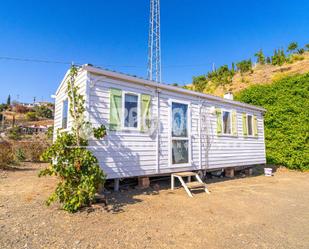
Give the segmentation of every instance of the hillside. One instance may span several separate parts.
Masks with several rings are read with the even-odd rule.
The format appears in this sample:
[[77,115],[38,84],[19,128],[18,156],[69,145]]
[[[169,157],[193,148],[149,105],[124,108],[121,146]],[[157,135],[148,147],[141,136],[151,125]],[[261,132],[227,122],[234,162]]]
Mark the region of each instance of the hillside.
[[[291,63],[285,63],[281,66],[276,66],[269,64],[262,65],[258,64],[254,67],[253,67],[251,72],[247,72],[242,74],[240,72],[236,72],[232,78],[231,83],[222,85],[209,81],[205,84],[205,88],[203,92],[212,94],[218,96],[223,96],[223,94],[229,91],[233,92],[234,94],[253,85],[260,84],[268,84],[272,82],[285,77],[294,75],[299,74],[303,74],[309,72],[309,52],[305,52],[303,55],[299,56],[303,60],[295,60]],[[195,90],[192,84],[187,86],[187,88]]]
[[255,105],[262,106],[267,109],[265,116],[265,133],[267,160],[270,163],[287,166],[292,169],[309,170],[309,138],[308,134],[309,128],[309,73],[301,75],[291,76],[278,80],[271,84],[251,86],[235,95],[235,99],[244,102]]

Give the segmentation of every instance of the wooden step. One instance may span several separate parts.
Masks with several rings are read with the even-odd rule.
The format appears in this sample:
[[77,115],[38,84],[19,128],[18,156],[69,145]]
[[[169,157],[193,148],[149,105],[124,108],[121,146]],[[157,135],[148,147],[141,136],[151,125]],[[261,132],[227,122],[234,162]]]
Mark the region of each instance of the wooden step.
[[186,183],[186,185],[189,189],[200,188],[205,188],[205,184],[203,183],[201,183],[197,181],[192,181],[194,182],[190,182]]
[[177,173],[175,173],[173,174],[181,177],[194,176],[198,173],[192,172],[181,172]]

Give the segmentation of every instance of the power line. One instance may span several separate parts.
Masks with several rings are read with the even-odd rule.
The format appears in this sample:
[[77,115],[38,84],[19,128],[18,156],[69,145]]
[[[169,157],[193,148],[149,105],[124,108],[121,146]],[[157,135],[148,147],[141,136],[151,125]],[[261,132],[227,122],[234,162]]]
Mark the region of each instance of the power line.
[[[75,65],[81,65],[85,63],[80,63],[61,61],[56,61],[40,59],[27,58],[13,57],[4,56],[0,56],[0,60],[5,60],[18,61],[25,62],[44,63],[57,64],[70,65],[74,64]],[[145,67],[130,65],[115,65],[109,64],[111,65],[99,66],[101,67],[130,67],[134,68],[134,67],[138,68],[143,68]],[[100,65],[96,65],[98,66]]]
[[38,59],[22,58],[14,57],[0,56],[0,60],[10,60],[17,61],[28,62],[43,63],[60,64],[64,64],[68,65],[72,64],[72,62],[56,61],[46,60]]
[[[73,62],[62,61],[58,60],[57,61],[41,59],[27,58],[14,57],[4,56],[0,56],[0,60],[5,60],[16,61],[34,63],[38,63],[57,64],[68,65],[72,65]],[[174,65],[168,65],[162,67],[164,68],[175,68],[194,67],[207,67],[210,65],[205,63],[206,64],[186,64],[180,65],[182,64]],[[135,68],[145,68],[144,66],[130,65],[122,65],[108,64],[103,66],[101,65],[95,65],[93,66],[103,67],[101,68],[114,67]],[[82,65],[86,63],[76,63],[74,62],[75,65]]]

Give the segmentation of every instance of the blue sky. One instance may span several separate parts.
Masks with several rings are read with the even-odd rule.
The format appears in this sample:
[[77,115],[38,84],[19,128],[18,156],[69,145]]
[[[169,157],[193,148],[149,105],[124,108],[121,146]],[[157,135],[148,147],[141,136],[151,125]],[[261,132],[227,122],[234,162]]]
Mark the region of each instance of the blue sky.
[[[147,70],[147,47],[149,4],[149,0],[124,0],[112,1],[108,0],[92,1],[57,1],[23,1],[2,1],[0,11],[0,56],[40,59],[46,60],[85,63],[90,63],[126,73],[145,77]],[[270,54],[274,48],[286,47],[290,41],[296,41],[302,46],[309,42],[309,1],[305,0],[283,1],[245,1],[171,0],[161,0],[162,80],[167,83],[190,83],[193,76],[203,74],[210,70],[213,62],[217,66],[252,57],[255,52],[262,48],[266,54]],[[0,101],[5,101],[9,92],[15,100],[31,102],[35,96],[37,100],[50,100],[50,95],[54,93],[69,65],[63,64],[18,62],[0,59]]]

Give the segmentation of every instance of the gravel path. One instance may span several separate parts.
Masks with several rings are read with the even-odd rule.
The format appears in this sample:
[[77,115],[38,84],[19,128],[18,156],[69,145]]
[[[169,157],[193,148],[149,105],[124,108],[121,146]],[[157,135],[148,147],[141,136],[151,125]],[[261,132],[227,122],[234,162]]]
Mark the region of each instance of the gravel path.
[[25,167],[18,171],[0,172],[0,248],[153,248],[268,248],[309,248],[309,174],[283,170],[276,172],[274,177],[257,176],[223,181],[217,181],[209,184],[211,195],[200,192],[190,199],[182,188],[172,191],[165,187],[169,183],[159,183],[162,189],[157,192],[152,189],[145,192],[136,190],[131,190],[108,196],[109,202],[107,207],[70,214],[58,209],[57,205],[46,207],[44,202],[55,186],[56,179],[50,178],[37,178],[38,168],[43,166],[38,164]]

